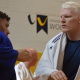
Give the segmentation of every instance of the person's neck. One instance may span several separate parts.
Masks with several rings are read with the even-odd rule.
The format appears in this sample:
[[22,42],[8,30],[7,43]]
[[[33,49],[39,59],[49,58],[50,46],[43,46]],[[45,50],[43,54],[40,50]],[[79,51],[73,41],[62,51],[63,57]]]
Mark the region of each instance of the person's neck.
[[80,32],[78,33],[73,33],[71,34],[67,33],[67,36],[69,40],[75,41],[80,40]]
[[29,70],[30,68],[29,62],[24,62],[24,63]]

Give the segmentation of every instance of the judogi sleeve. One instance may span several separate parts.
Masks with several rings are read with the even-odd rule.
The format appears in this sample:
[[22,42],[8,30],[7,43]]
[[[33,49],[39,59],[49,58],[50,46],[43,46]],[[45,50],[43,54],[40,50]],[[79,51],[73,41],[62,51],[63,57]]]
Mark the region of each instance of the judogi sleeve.
[[53,69],[53,64],[52,66],[49,54],[49,49],[48,44],[47,44],[43,54],[39,62],[35,71],[36,76],[40,75],[40,78],[37,80],[47,80],[49,76],[52,72],[57,71],[56,69]]
[[3,66],[10,67],[8,68],[13,68],[15,65],[15,63],[17,59],[18,55],[18,51],[13,49],[12,43],[11,42],[7,36],[2,32],[0,30],[0,64]]
[[27,69],[21,61],[20,63],[15,66],[16,76],[17,76],[17,80],[28,80],[28,73]]

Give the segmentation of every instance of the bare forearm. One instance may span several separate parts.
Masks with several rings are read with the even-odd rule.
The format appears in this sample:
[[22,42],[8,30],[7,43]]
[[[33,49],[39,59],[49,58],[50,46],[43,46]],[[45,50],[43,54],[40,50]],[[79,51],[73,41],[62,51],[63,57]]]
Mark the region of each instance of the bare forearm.
[[17,60],[20,61],[25,62],[23,61],[28,61],[32,58],[31,57],[29,53],[26,49],[19,49],[18,52],[18,56]]

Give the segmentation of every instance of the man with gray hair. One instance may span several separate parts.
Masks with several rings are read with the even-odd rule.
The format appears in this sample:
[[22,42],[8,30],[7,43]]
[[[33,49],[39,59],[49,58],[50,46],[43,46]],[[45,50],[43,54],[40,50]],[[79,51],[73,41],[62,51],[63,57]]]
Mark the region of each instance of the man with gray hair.
[[31,71],[30,72],[30,67],[35,66],[37,61],[38,61],[38,51],[37,53],[36,49],[30,47],[25,49],[29,52],[30,52],[31,57],[32,57],[30,61],[21,62],[15,66],[16,76],[17,76],[17,80],[36,80],[40,77],[39,76],[35,77],[33,77],[33,75]]
[[39,80],[74,80],[75,77],[78,70],[78,69],[80,62],[80,50],[79,52],[80,48],[80,4],[75,2],[69,1],[70,2],[63,3],[60,15],[61,18],[62,32],[57,35],[50,40],[47,44],[43,54],[37,66],[35,73],[38,77],[39,74],[40,76]]

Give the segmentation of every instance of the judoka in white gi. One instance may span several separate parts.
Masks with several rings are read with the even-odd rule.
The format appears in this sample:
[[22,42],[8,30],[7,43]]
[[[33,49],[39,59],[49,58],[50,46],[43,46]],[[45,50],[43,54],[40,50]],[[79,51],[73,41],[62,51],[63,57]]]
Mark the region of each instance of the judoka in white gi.
[[48,42],[45,49],[43,54],[39,62],[35,71],[35,73],[37,76],[40,75],[40,78],[37,80],[74,80],[76,74],[80,63],[80,4],[75,2],[69,1],[70,2],[63,3],[60,15],[61,18],[62,32],[57,35]]
[[26,48],[28,52],[30,52],[31,57],[32,57],[30,61],[22,62],[21,62],[15,66],[16,76],[17,76],[17,80],[36,80],[40,77],[38,76],[34,78],[32,72],[30,71],[30,67],[35,66],[35,65],[38,60],[38,54],[36,50],[32,48]]

